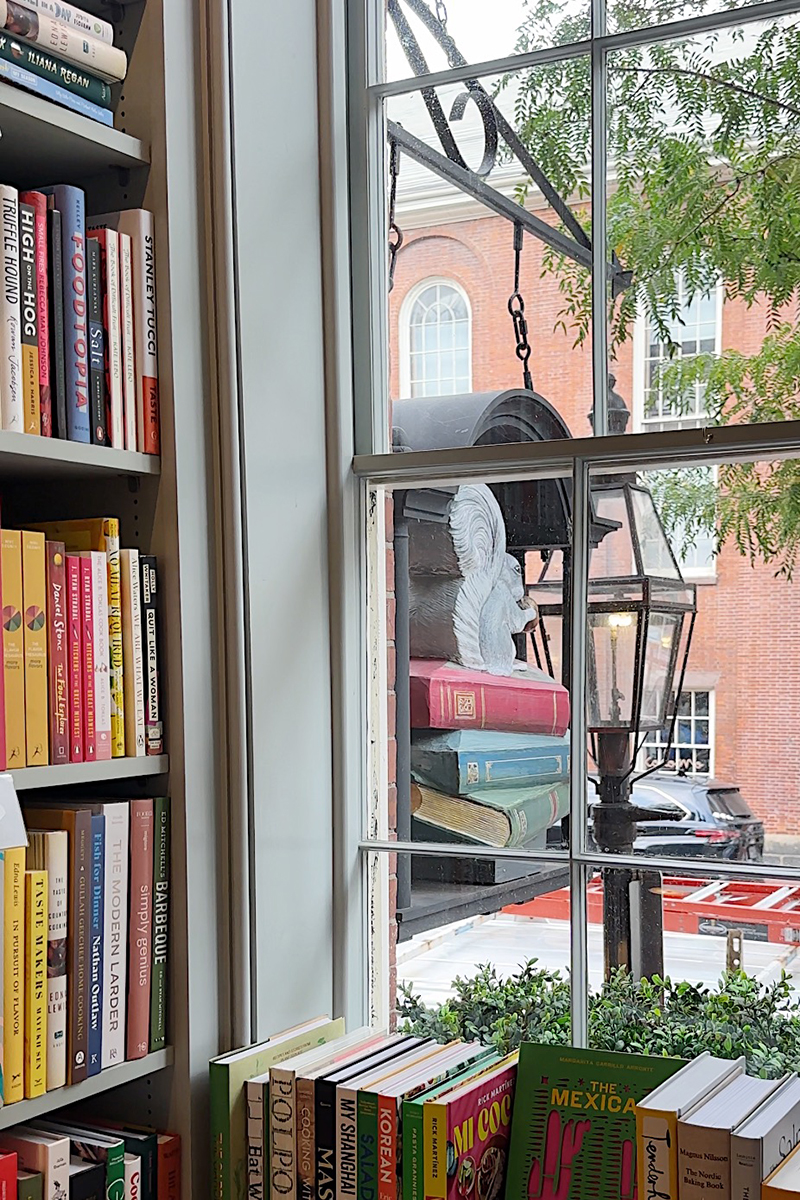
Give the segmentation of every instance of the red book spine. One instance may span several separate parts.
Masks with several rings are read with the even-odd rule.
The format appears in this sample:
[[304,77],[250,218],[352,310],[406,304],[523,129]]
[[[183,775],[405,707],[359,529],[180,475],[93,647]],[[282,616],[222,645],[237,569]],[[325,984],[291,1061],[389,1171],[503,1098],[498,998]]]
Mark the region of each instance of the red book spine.
[[17,1200],[17,1175],[18,1165],[16,1152],[0,1153],[0,1200]]
[[66,563],[67,586],[68,625],[69,716],[70,740],[70,762],[82,762],[84,758],[83,749],[83,693],[82,636],[82,612],[81,559],[76,556],[67,556]]
[[37,280],[37,311],[41,430],[42,436],[52,437],[52,406],[50,382],[49,337],[48,256],[47,197],[39,192],[25,192],[20,197],[20,201],[33,207],[35,216],[35,249]]
[[61,764],[70,762],[69,693],[69,660],[68,649],[69,631],[65,548],[63,542],[48,541],[46,545],[49,651],[48,657],[49,665],[50,762],[54,764]]
[[179,1135],[168,1133],[158,1134],[158,1169],[157,1192],[158,1200],[181,1200],[181,1141]]
[[397,1115],[396,1100],[391,1097],[385,1097],[379,1094],[378,1099],[378,1200],[397,1200]]
[[81,589],[81,658],[83,709],[83,731],[84,761],[96,761],[95,696],[94,647],[93,635],[94,629],[92,574],[92,566],[91,559],[80,558]]
[[130,863],[129,954],[126,1057],[130,1060],[143,1057],[148,1053],[150,1005],[154,817],[153,800],[138,800],[130,803]]
[[562,737],[569,725],[569,702],[566,690],[558,684],[486,675],[479,679],[469,675],[453,678],[441,673],[412,675],[410,689],[411,723],[413,728],[455,729],[473,728],[507,732],[521,731]]

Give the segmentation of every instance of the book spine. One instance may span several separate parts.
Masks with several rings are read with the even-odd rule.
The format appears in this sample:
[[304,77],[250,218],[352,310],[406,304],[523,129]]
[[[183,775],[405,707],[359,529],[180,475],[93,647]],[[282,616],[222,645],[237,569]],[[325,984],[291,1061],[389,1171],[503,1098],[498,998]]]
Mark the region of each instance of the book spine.
[[315,1088],[315,1164],[316,1192],[318,1200],[334,1200],[336,1183],[335,1105],[335,1086],[326,1079],[318,1079]]
[[26,765],[25,696],[25,664],[23,616],[22,543],[20,531],[2,530],[3,665],[4,677],[6,761],[7,768],[20,768]]
[[269,1128],[269,1191],[271,1196],[281,1196],[288,1200],[294,1200],[296,1195],[295,1136],[295,1072],[276,1067],[270,1069],[268,1096]]
[[67,419],[70,440],[90,443],[89,377],[87,332],[85,197],[83,191],[73,186],[61,185],[55,189],[55,200],[62,217],[62,277],[67,397]]
[[145,732],[147,755],[159,755],[163,753],[163,725],[161,719],[159,684],[159,643],[157,559],[153,556],[140,556],[142,620],[144,646]]
[[4,34],[0,36],[0,57],[9,62],[16,63],[24,69],[73,95],[105,109],[111,109],[113,104],[111,86],[98,78],[23,41],[10,38]]
[[397,1148],[397,1110],[396,1101],[392,1098],[378,1095],[378,1200],[397,1200]]
[[506,845],[510,847],[524,844],[529,841],[533,833],[550,828],[569,812],[569,782],[565,781],[552,787],[537,788],[531,789],[524,801],[517,806],[508,808],[505,813],[509,821],[510,835]]
[[50,206],[50,197],[47,211],[50,281],[49,294],[49,355],[51,367],[51,391],[53,411],[54,435],[63,439],[68,439],[65,347],[64,332],[64,309],[62,245],[62,220],[60,210]]
[[17,1156],[15,1152],[0,1154],[0,1200],[18,1200],[17,1167]]
[[679,1123],[678,1146],[679,1179],[678,1192],[681,1200],[707,1200],[708,1195],[730,1196],[730,1131]]
[[0,211],[2,222],[2,287],[0,291],[0,407],[3,429],[21,433],[25,427],[25,420],[22,378],[19,240],[19,197],[16,189],[7,185],[0,185]]
[[221,1064],[211,1062],[209,1066],[209,1109],[212,1155],[212,1200],[233,1200],[230,1184],[231,1174],[230,1118],[228,1078],[227,1068]]
[[357,1099],[358,1092],[353,1088],[339,1086],[336,1093],[337,1179],[336,1200],[356,1200],[358,1189]]
[[22,540],[25,673],[26,762],[28,766],[45,766],[49,762],[47,631],[46,617],[47,599],[45,547],[44,533],[23,532]]
[[155,242],[152,212],[140,209],[129,214],[129,219],[135,223],[131,229],[133,268],[135,357],[137,380],[137,442],[139,451],[158,455],[160,448],[160,434],[156,300]]
[[97,239],[87,238],[86,249],[87,310],[91,439],[94,444],[108,445],[106,378],[105,373],[105,344],[103,324],[103,311],[101,273],[101,252]]
[[122,372],[124,427],[124,445],[127,450],[137,451],[136,385],[134,315],[132,248],[130,234],[119,232],[120,298],[120,321],[122,345]]
[[47,1030],[47,1091],[64,1086],[67,1080],[67,995],[68,871],[69,853],[67,832],[59,830],[46,833],[48,890],[48,938],[47,961],[48,1005]]
[[295,1084],[297,1123],[297,1158],[298,1192],[300,1200],[314,1200],[316,1183],[315,1162],[316,1147],[315,1132],[315,1110],[314,1079],[296,1078]]
[[175,1134],[158,1134],[158,1200],[181,1200],[181,1146],[180,1137]]
[[359,1200],[376,1200],[377,1164],[377,1099],[374,1094],[360,1091],[357,1097],[358,1190]]
[[490,729],[502,732],[521,731],[549,736],[563,736],[569,724],[569,707],[567,693],[561,687],[543,687],[526,695],[524,726],[520,721],[518,693],[510,685],[505,691],[494,685],[478,687],[472,682],[457,683],[447,678],[429,682],[411,678],[411,719],[413,728],[456,729]]
[[760,1200],[762,1179],[766,1176],[763,1170],[762,1138],[745,1138],[732,1133],[731,1138],[731,1187],[730,1194],[731,1200]]
[[422,1104],[417,1102],[404,1102],[403,1111],[402,1196],[402,1200],[424,1200],[424,1156],[423,1149],[424,1137]]
[[76,556],[67,555],[66,562],[68,619],[68,663],[69,699],[70,762],[82,762],[84,758],[83,749],[83,702],[82,641],[81,635],[82,613],[81,560]]
[[25,1098],[30,1099],[43,1094],[46,1089],[46,1053],[47,997],[46,993],[48,925],[47,916],[47,872],[39,870],[25,871],[25,1033],[24,1037],[25,1063]]
[[439,1198],[447,1196],[447,1167],[446,1140],[447,1108],[446,1104],[429,1101],[423,1108],[424,1183],[425,1197]]
[[[2,654],[0,658],[0,770],[6,771],[7,767],[6,723],[5,676],[4,630],[0,628],[0,650]],[[3,556],[2,543],[2,533],[0,530],[0,614],[3,610],[2,565]],[[5,617],[3,613],[3,626],[5,623]]]
[[97,741],[96,737],[95,714],[94,625],[92,578],[92,569],[91,562],[80,558],[81,598],[81,688],[83,703],[83,752],[85,761],[96,761]]
[[96,241],[100,248],[101,286],[106,387],[109,443],[115,448],[125,449],[123,406],[122,351],[120,320],[119,243],[119,235],[112,229],[93,230],[89,235],[89,240]]
[[35,12],[15,0],[1,0],[0,11],[3,27],[39,47],[91,72],[108,83],[124,80],[127,70],[127,58],[122,50],[100,40],[84,30],[73,27],[43,11]]
[[112,757],[110,671],[110,645],[107,555],[100,551],[90,551],[85,553],[91,564],[92,576],[94,675],[96,761],[109,761]]
[[109,45],[113,44],[113,25],[75,6],[62,3],[58,0],[22,0],[24,7],[46,14],[57,20],[73,27],[79,31],[90,34]]
[[104,804],[105,828],[104,970],[103,993],[102,1068],[116,1066],[125,1060],[128,901],[129,844],[129,812],[127,803]]
[[100,813],[92,814],[91,832],[90,925],[90,962],[88,1040],[88,1059],[87,1074],[91,1076],[99,1073],[102,1067],[103,983],[104,891],[105,817]]
[[128,1002],[126,1054],[128,1060],[146,1056],[149,1046],[149,1031],[151,963],[153,853],[153,802],[149,800],[131,801],[130,822],[130,904],[129,927]]
[[37,302],[38,354],[41,427],[41,435],[49,437],[53,435],[52,398],[50,380],[50,344],[49,311],[47,199],[41,192],[26,192],[21,195],[21,201],[33,207],[35,216],[35,239]]
[[[640,1195],[645,1196],[649,1194],[662,1196],[664,1200],[678,1200],[678,1129],[676,1112],[641,1110],[637,1108],[636,1117],[638,1190]],[[652,1181],[652,1189],[648,1181]]]
[[126,753],[122,621],[121,594],[121,574],[118,521],[114,518],[106,518],[103,526],[108,568],[110,668],[112,757],[123,757]]
[[141,1157],[126,1153],[124,1162],[125,1176],[125,1190],[124,1192],[125,1200],[140,1200],[141,1194],[140,1184],[141,1180]]
[[43,1177],[41,1172],[30,1173],[17,1171],[17,1200],[44,1200],[43,1191]]
[[[5,852],[0,849],[0,927],[5,933],[4,920],[5,890]],[[0,1106],[2,1106],[4,1096],[3,1071],[4,1067],[3,1024],[4,1010],[0,1007]],[[4,982],[3,977],[5,962],[4,957],[0,957],[0,1005],[2,1005],[2,999],[4,991]]]
[[68,674],[68,648],[67,581],[66,556],[63,541],[48,541],[44,547],[47,558],[47,626],[49,639],[48,656],[50,687],[49,701],[50,719],[50,762],[57,764],[70,762],[70,703],[70,678]]
[[154,857],[153,892],[151,994],[150,1029],[150,1053],[160,1050],[166,1046],[166,1019],[167,997],[169,886],[170,838],[169,803],[167,798],[157,798],[154,802]]
[[71,937],[68,947],[71,959],[68,965],[68,1013],[70,1017],[70,1065],[67,1079],[72,1084],[83,1081],[87,1077],[88,1057],[88,1027],[90,948],[91,813],[87,810],[76,810],[74,818],[74,833],[71,851],[69,895]]
[[4,1052],[3,1075],[3,1098],[5,1106],[24,1099],[24,975],[25,885],[25,851],[22,847],[4,851],[4,955],[3,978],[3,1030]]
[[247,1118],[247,1192],[248,1200],[265,1200],[264,1175],[264,1091],[261,1083],[249,1079],[245,1084],[245,1094]]
[[24,429],[26,433],[41,434],[41,413],[39,367],[38,299],[36,253],[36,213],[31,205],[19,202],[20,230],[19,234],[20,256],[20,300],[22,391],[23,395]]
[[61,106],[109,127],[113,126],[113,115],[109,110],[90,102],[81,96],[75,95],[13,62],[0,58],[0,79],[33,93]]
[[144,756],[146,752],[145,731],[145,692],[142,635],[142,625],[139,552],[135,550],[121,550],[120,555],[124,680],[125,745],[129,756]]

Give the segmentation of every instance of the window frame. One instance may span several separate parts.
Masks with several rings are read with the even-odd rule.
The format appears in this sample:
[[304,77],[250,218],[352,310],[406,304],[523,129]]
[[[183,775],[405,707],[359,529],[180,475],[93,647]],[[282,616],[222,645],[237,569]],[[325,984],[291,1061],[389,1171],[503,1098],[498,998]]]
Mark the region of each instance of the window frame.
[[[454,278],[442,275],[433,275],[419,281],[411,287],[403,299],[398,316],[399,392],[399,399],[412,398],[411,359],[411,318],[414,306],[426,290],[431,286],[449,287],[463,300],[467,311],[468,333],[468,385],[464,391],[471,392],[473,382],[473,311],[470,299],[464,287]],[[430,393],[418,398],[429,398],[439,393]]]
[[[696,751],[701,750],[709,750],[709,768],[707,772],[693,770],[687,773],[690,778],[713,779],[715,770],[716,706],[716,689],[706,687],[694,688],[685,686],[681,695],[691,697],[689,718],[693,736],[697,721],[708,721],[708,742],[704,744],[698,743],[694,737],[690,743],[678,742],[677,731],[681,718],[680,713],[676,722],[676,738],[674,744],[676,750],[682,746],[687,750],[691,751],[693,764],[696,760]],[[708,713],[697,715],[695,711],[695,697],[699,694],[706,694],[708,698]],[[656,750],[664,750],[656,732],[654,742],[646,738],[643,747],[643,752],[650,746]]]

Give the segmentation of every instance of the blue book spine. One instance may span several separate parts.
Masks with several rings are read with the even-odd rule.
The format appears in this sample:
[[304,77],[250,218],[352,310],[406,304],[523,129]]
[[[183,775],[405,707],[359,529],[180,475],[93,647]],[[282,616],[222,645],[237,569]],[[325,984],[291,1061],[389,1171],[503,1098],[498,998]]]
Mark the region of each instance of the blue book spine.
[[90,955],[89,1020],[88,1029],[88,1076],[100,1073],[102,1062],[103,994],[104,878],[105,842],[105,817],[101,814],[92,814],[92,825]]
[[82,190],[71,185],[59,185],[40,190],[54,196],[56,208],[62,213],[62,274],[68,434],[70,440],[86,443],[90,442],[88,331],[87,299],[85,194]]
[[41,96],[73,111],[110,127],[113,126],[113,114],[109,111],[82,96],[73,94],[48,80],[35,75],[16,63],[0,60],[0,78]]
[[479,753],[468,751],[458,751],[458,794],[475,787],[520,787],[565,779],[569,772],[569,749],[565,746],[504,753],[495,751]]

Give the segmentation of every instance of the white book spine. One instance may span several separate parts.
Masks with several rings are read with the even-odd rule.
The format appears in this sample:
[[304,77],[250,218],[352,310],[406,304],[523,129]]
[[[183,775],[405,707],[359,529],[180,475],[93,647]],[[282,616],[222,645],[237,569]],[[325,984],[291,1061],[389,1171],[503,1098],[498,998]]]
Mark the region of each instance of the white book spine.
[[139,561],[138,550],[120,550],[122,604],[125,741],[128,754],[139,757],[146,755],[145,733],[144,674]]
[[106,803],[101,806],[106,821],[104,905],[104,930],[102,1064],[103,1069],[125,1062],[127,948],[128,926],[129,818],[128,804],[124,803]]
[[46,1065],[47,1071],[47,1091],[67,1085],[67,972],[66,968],[68,925],[68,864],[69,858],[68,835],[66,831],[51,831],[44,834],[46,849],[46,863],[48,875],[48,1037]]
[[101,551],[86,551],[83,556],[90,558],[92,567],[92,588],[94,648],[96,757],[97,761],[109,761],[112,756],[111,723],[110,658],[110,644],[107,555]]
[[139,1200],[140,1196],[141,1162],[141,1157],[126,1153],[124,1157],[125,1185],[124,1195],[126,1200]]
[[22,384],[19,237],[19,201],[17,189],[7,185],[0,185],[0,220],[2,224],[2,287],[0,291],[0,394],[2,410],[2,429],[21,433],[24,428],[24,410]]
[[91,34],[55,18],[42,10],[35,10],[14,0],[0,0],[0,27],[86,70],[108,82],[117,82],[124,79],[127,71],[127,58],[124,51],[97,38]]
[[137,451],[137,417],[135,351],[132,248],[130,234],[119,232],[120,266],[120,319],[122,339],[122,370],[125,450]]
[[113,44],[113,29],[112,25],[74,6],[61,3],[57,0],[19,0],[20,5],[24,8],[48,15],[52,18],[90,35],[109,45]]
[[111,418],[111,442],[113,448],[125,449],[122,348],[122,336],[120,320],[120,282],[119,237],[116,231],[109,229],[106,233],[106,315],[109,344],[109,383]]

